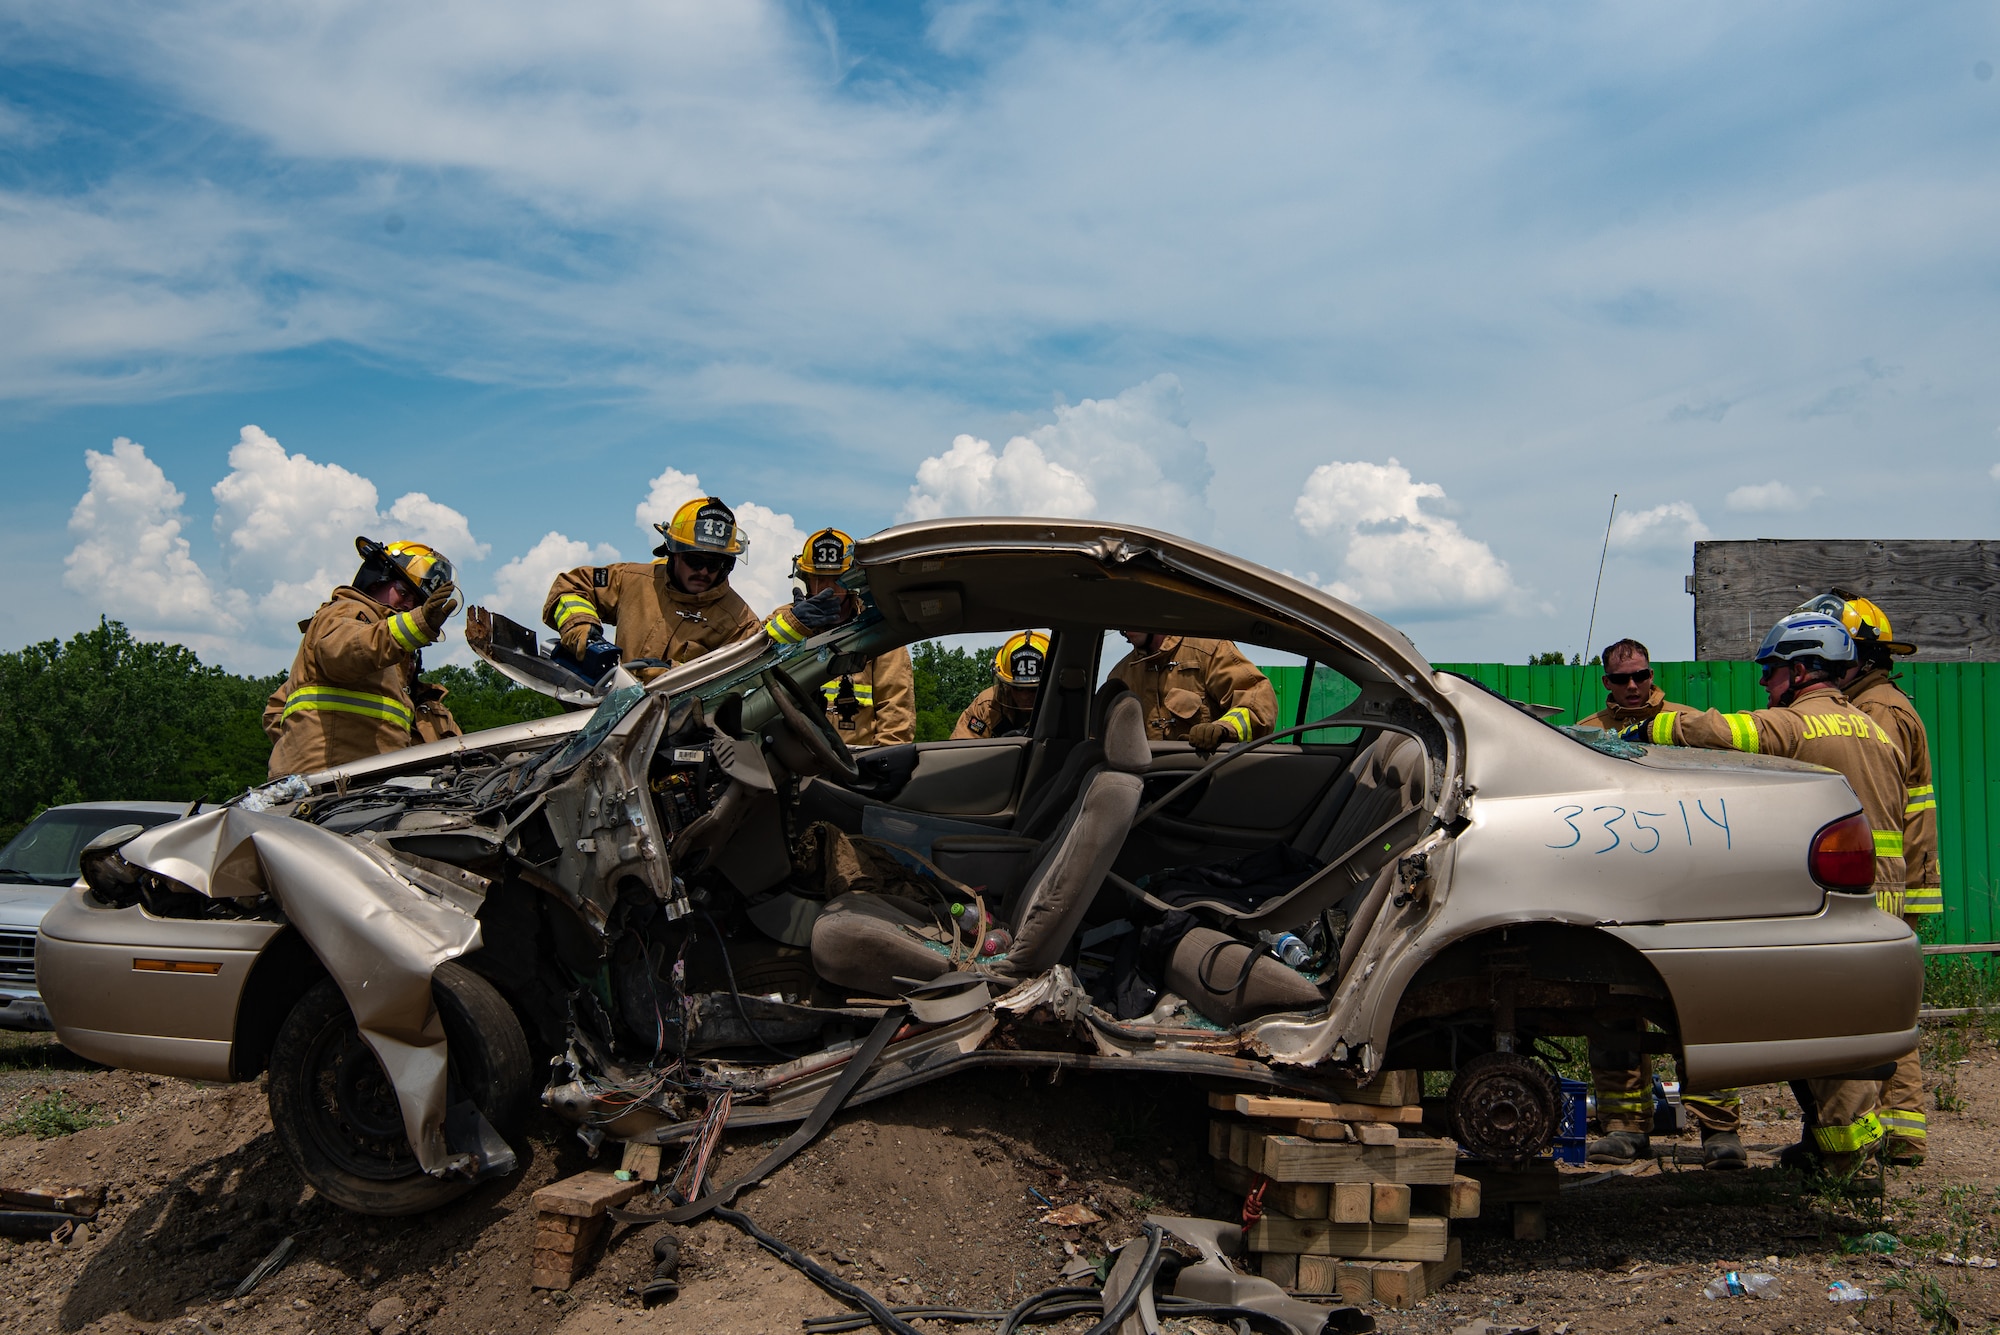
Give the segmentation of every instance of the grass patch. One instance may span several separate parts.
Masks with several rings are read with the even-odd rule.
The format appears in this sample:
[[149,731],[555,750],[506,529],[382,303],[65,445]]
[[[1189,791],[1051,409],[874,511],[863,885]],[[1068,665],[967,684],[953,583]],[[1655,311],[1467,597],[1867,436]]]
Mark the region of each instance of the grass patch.
[[1924,964],[1925,976],[1923,1003],[1927,1008],[2000,1008],[2000,961],[1990,955],[1941,955],[1926,957]]
[[1948,1292],[1940,1281],[1928,1273],[1906,1269],[1890,1279],[1884,1286],[1885,1293],[1901,1293],[1908,1298],[1918,1318],[1932,1335],[1956,1335],[1961,1326],[1961,1319],[1955,1311]]
[[0,1072],[21,1071],[83,1070],[100,1069],[97,1064],[75,1054],[58,1043],[52,1033],[0,1030]]
[[37,1139],[55,1138],[107,1123],[110,1119],[96,1115],[96,1104],[83,1102],[67,1091],[60,1090],[23,1099],[16,1107],[13,1116],[0,1120],[0,1137],[33,1136]]

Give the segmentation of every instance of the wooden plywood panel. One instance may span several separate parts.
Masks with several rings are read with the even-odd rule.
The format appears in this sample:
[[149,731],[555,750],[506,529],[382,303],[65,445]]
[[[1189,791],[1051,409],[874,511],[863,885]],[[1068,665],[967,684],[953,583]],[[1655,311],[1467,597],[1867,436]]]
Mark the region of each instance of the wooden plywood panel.
[[1696,543],[1694,552],[1695,652],[1697,660],[1747,660],[1773,623],[1806,599],[1837,585],[1868,597],[1884,607],[1898,635],[1919,645],[1919,660],[2000,662],[2000,543],[1979,541],[1900,540],[1755,540]]

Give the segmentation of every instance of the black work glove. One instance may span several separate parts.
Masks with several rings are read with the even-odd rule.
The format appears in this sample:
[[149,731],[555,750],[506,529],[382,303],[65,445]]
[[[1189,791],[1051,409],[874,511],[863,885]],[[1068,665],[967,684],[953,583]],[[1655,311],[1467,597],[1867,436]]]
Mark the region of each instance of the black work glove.
[[839,625],[852,617],[848,590],[835,586],[824,590],[808,598],[796,598],[790,610],[792,615],[808,632],[819,633]]

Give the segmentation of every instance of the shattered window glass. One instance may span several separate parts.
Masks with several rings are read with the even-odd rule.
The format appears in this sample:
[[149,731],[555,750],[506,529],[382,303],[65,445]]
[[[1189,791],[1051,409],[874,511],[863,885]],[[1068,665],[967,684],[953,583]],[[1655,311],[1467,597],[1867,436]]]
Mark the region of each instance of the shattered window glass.
[[559,772],[578,762],[598,745],[609,731],[646,696],[644,688],[636,685],[621,688],[608,694],[595,711],[589,723],[571,738],[551,762],[550,772]]

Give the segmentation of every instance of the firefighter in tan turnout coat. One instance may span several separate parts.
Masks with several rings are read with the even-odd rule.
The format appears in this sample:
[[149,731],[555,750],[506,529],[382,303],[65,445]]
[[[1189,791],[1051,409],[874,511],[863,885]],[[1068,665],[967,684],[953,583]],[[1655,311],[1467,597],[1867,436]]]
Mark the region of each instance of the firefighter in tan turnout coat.
[[[1650,1061],[1641,1054],[1636,1031],[1630,1049],[1611,1044],[1591,1046],[1591,1075],[1598,1116],[1604,1135],[1588,1148],[1593,1162],[1626,1163],[1651,1156],[1650,1136],[1655,1114]],[[1582,720],[1578,726],[1618,732],[1648,725],[1662,712],[1686,714],[1696,711],[1668,700],[1656,682],[1646,645],[1627,637],[1608,646],[1598,655],[1608,699],[1605,708]],[[1740,1141],[1741,1092],[1730,1089],[1704,1093],[1684,1092],[1681,1103],[1702,1135],[1703,1167],[1720,1170],[1747,1168],[1749,1158]]]
[[669,523],[654,525],[662,537],[652,563],[623,563],[565,571],[552,582],[542,610],[544,622],[557,631],[567,656],[583,661],[590,641],[603,639],[603,625],[616,628],[616,645],[625,664],[645,659],[674,666],[756,634],[761,622],[729,584],[728,575],[749,546],[728,506],[715,497],[704,497],[683,504]]
[[1229,641],[1133,631],[1123,632],[1132,649],[1109,674],[1137,694],[1144,710],[1148,737],[1157,740],[1186,740],[1203,753],[1270,733],[1277,715],[1276,692],[1264,674]]
[[269,764],[270,777],[306,773],[461,733],[444,701],[445,689],[420,681],[422,648],[441,639],[446,622],[459,605],[451,563],[425,544],[399,541],[384,545],[363,537],[355,540],[363,561],[351,585],[338,587],[313,616],[300,624],[303,638],[288,676],[267,701],[262,726],[275,743]]
[[1048,636],[1040,631],[1022,631],[1009,638],[996,653],[993,670],[996,683],[981,691],[961,714],[951,734],[952,740],[1024,735],[1032,723],[1050,643]]
[[[1905,758],[1902,830],[1905,879],[1901,893],[1878,893],[1878,907],[1900,916],[1915,931],[1926,917],[1943,913],[1938,851],[1936,799],[1927,732],[1909,697],[1894,683],[1892,657],[1915,654],[1916,645],[1894,639],[1888,616],[1871,600],[1837,589],[1800,608],[1838,617],[1854,639],[1858,659],[1843,684],[1843,693],[1895,739]],[[1883,1156],[1895,1163],[1911,1166],[1923,1163],[1927,1140],[1926,1093],[1915,1048],[1899,1059],[1895,1073],[1883,1084],[1878,1114],[1887,1134]]]
[[[1685,745],[1791,757],[1833,769],[1847,778],[1873,831],[1876,896],[1901,896],[1905,882],[1903,831],[1905,757],[1893,735],[1850,701],[1835,683],[1846,675],[1856,660],[1854,641],[1841,622],[1820,612],[1796,612],[1777,621],[1756,654],[1772,708],[1741,713],[1665,712],[1624,734],[1659,745]],[[1810,1139],[1786,1153],[1790,1163],[1814,1158],[1832,1172],[1847,1172],[1883,1149],[1885,1127],[1876,1114],[1881,1082],[1849,1079],[1817,1079],[1809,1082],[1819,1118]]]
[[[897,647],[873,658],[857,670],[825,683],[822,688],[829,720],[851,747],[890,746],[915,740],[915,702],[913,664],[907,648]],[[825,528],[809,536],[792,564],[792,575],[806,586],[790,605],[775,610],[765,621],[766,633],[778,644],[798,644],[823,628],[829,616],[839,614],[829,605],[841,591],[840,577],[852,568],[854,540],[842,530]]]

